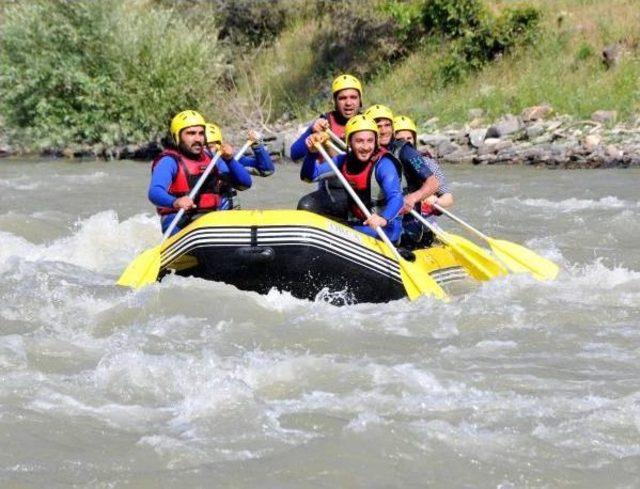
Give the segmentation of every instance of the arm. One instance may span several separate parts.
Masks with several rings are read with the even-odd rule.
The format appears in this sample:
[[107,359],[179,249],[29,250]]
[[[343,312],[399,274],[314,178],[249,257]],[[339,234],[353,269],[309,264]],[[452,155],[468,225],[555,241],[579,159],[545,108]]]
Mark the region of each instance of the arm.
[[439,185],[438,190],[438,194],[444,194],[452,192],[449,187],[445,176],[440,166],[435,159],[427,157],[423,157],[424,162],[425,162],[431,171],[436,177],[438,180]]
[[420,188],[406,195],[404,201],[404,212],[408,212],[414,208],[417,203],[422,201],[429,196],[435,194],[438,190],[439,182],[421,155],[411,145],[404,145],[401,154],[401,160],[406,171],[410,171],[415,178],[422,182]]
[[[331,168],[326,162],[318,163],[317,160],[318,153],[314,152],[308,152],[303,161],[300,172],[300,176],[301,180],[310,183],[316,180],[321,175],[328,173],[334,174]],[[344,161],[346,155],[339,155],[332,158],[337,167],[340,168]]]
[[312,133],[312,127],[314,126],[309,126],[291,146],[290,151],[291,159],[295,161],[300,159],[306,156],[308,152],[305,141]]
[[376,168],[375,177],[383,190],[386,198],[385,208],[378,214],[388,222],[397,216],[403,206],[403,199],[401,185],[395,166],[388,158],[382,158]]
[[245,190],[251,187],[252,183],[251,177],[245,168],[234,158],[230,158],[222,161],[219,164],[219,170],[221,174],[228,174],[229,178],[229,182],[233,188],[240,190]]
[[252,147],[255,157],[243,156],[240,158],[239,163],[253,173],[254,168],[260,176],[269,176],[274,173],[275,169],[269,153],[263,144]]
[[168,190],[177,173],[177,165],[176,160],[168,156],[164,156],[157,164],[153,170],[150,183],[148,190],[148,198],[153,204],[159,207],[173,207],[176,197],[169,194]]
[[291,158],[294,161],[304,157],[308,151],[305,141],[311,134],[320,132],[325,130],[330,126],[325,115],[322,115],[316,119],[298,139],[292,144],[290,152]]

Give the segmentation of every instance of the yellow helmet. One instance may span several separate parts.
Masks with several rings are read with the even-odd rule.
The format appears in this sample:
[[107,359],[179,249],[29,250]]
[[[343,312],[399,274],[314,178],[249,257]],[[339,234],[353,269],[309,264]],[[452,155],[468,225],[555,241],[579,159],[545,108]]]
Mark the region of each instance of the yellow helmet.
[[364,115],[361,114],[353,116],[346,124],[345,129],[345,140],[349,145],[350,138],[354,133],[362,131],[370,131],[374,132],[376,136],[376,141],[379,134],[377,125],[375,121]]
[[206,123],[203,116],[199,113],[193,110],[186,110],[179,113],[175,116],[173,118],[170,125],[170,132],[175,144],[179,144],[180,140],[179,137],[182,130],[188,127],[199,126],[205,127]]
[[412,119],[403,115],[399,115],[401,116],[396,116],[393,120],[394,131],[396,132],[404,130],[410,131],[414,133],[414,139],[417,135],[417,127]]
[[393,123],[394,119],[392,110],[388,106],[377,104],[370,107],[365,111],[365,115],[370,118],[376,121],[381,118],[388,119]]
[[206,123],[205,128],[206,143],[214,143],[219,142],[221,143],[223,139],[220,127],[213,123]]
[[359,80],[355,77],[346,73],[335,78],[332,83],[331,87],[332,93],[334,96],[340,91],[346,89],[354,89],[358,91],[362,98],[362,86]]

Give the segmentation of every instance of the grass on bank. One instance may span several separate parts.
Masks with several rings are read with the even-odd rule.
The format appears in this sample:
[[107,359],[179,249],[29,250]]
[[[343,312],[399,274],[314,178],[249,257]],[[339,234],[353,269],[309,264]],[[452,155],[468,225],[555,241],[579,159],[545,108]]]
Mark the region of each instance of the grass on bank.
[[[400,62],[383,68],[379,74],[365,84],[365,103],[386,103],[399,113],[406,113],[422,121],[438,116],[442,124],[467,121],[470,108],[482,108],[490,119],[506,113],[518,113],[527,106],[548,103],[558,112],[585,118],[598,109],[617,110],[622,121],[640,113],[640,12],[636,0],[531,0],[525,3],[537,7],[543,12],[542,34],[536,43],[516,50],[498,59],[459,82],[443,85],[438,75],[439,66],[448,55],[449,43],[432,40],[426,42]],[[284,110],[297,116],[312,117],[321,109],[330,107],[328,88],[330,76],[324,82],[324,90],[320,89],[316,77],[322,67],[314,66],[313,48],[309,41],[324,24],[312,20],[297,23],[285,30],[273,46],[265,50],[253,67],[260,75],[260,90],[270,94],[275,116]],[[608,70],[602,62],[601,54],[603,47],[619,42],[625,53],[619,65]],[[486,2],[495,13],[515,4],[510,1]]]

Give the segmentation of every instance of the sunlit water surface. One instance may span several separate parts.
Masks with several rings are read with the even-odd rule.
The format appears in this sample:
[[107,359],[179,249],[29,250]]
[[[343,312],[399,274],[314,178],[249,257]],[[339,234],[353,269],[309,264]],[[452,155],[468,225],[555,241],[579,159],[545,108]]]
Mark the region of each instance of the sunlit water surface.
[[[141,251],[159,242],[158,221],[146,199],[149,165],[132,162],[0,161],[0,486],[4,488],[113,487],[257,487],[280,488],[316,487],[559,488],[640,487],[640,171],[550,171],[521,168],[446,167],[457,199],[456,212],[490,235],[519,242],[562,265],[558,280],[543,284],[527,276],[511,276],[485,284],[444,304],[428,298],[338,308],[325,303],[298,300],[275,290],[263,297],[220,283],[173,277],[135,293],[113,285],[121,270]],[[297,165],[284,164],[272,178],[255,180],[254,189],[241,194],[243,208],[289,208],[311,187],[299,182]],[[442,219],[448,230],[464,232]]]

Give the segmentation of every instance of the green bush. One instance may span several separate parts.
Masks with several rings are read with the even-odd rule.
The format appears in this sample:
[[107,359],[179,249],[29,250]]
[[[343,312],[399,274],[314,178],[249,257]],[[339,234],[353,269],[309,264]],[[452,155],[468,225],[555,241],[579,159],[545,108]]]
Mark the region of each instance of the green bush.
[[486,21],[487,12],[483,4],[480,0],[425,0],[422,10],[422,22],[427,32],[432,32],[441,34],[447,37],[459,37],[463,36],[471,30],[479,29]]
[[332,74],[347,71],[364,78],[376,72],[389,63],[403,56],[407,51],[407,47],[398,35],[400,27],[393,17],[370,6],[356,2],[338,3],[328,10],[328,16],[324,21],[319,32],[311,41],[320,75]]
[[202,107],[204,97],[213,96],[218,89],[216,82],[222,72],[221,53],[216,46],[217,32],[182,20],[167,9],[151,7],[148,0],[59,1],[33,0],[8,6],[0,34],[0,107],[14,139],[30,147],[59,147],[74,143],[100,143],[111,145],[152,140],[165,131],[171,116],[179,110]]
[[289,2],[282,0],[265,1],[245,0],[218,0],[215,8],[217,21],[220,28],[220,39],[228,39],[232,44],[246,44],[257,46],[263,43],[271,43],[286,26],[291,6]]
[[455,82],[459,81],[470,72],[481,69],[484,65],[516,47],[533,43],[538,35],[541,16],[540,11],[532,7],[507,9],[497,18],[487,15],[484,21],[472,30],[466,30],[453,42],[449,53],[441,64],[440,73],[444,83]]

